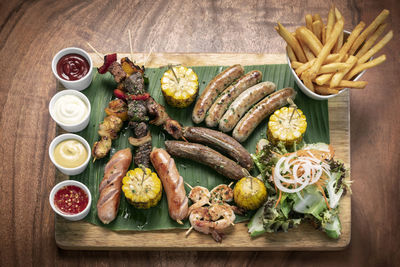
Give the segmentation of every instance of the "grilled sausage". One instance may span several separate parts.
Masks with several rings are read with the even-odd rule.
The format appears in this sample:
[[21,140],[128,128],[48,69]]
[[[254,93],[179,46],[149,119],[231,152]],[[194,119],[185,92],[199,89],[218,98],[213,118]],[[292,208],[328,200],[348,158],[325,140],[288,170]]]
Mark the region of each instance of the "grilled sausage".
[[199,123],[203,121],[206,115],[206,113],[209,109],[214,101],[221,92],[229,85],[238,78],[243,75],[244,71],[243,67],[240,65],[233,65],[217,75],[213,80],[211,80],[198,99],[193,110],[192,119],[195,123]]
[[251,170],[253,167],[253,161],[248,151],[238,142],[230,136],[221,132],[206,128],[198,127],[186,127],[183,134],[184,138],[188,140],[196,143],[200,143],[211,146],[222,152],[227,154],[242,166],[248,170]]
[[230,159],[224,156],[218,152],[206,146],[199,144],[180,141],[165,141],[165,146],[168,152],[173,156],[194,160],[195,161],[208,166],[212,168],[224,176],[236,180],[238,180],[248,175],[247,170],[243,168],[239,165]]
[[266,82],[260,83],[253,86],[240,94],[230,106],[221,119],[219,125],[219,129],[224,132],[228,132],[232,130],[241,118],[250,107],[259,101],[267,95],[276,90],[276,86],[273,82]]
[[296,95],[295,89],[291,88],[284,88],[266,97],[249,111],[246,114],[239,122],[234,129],[232,134],[234,138],[240,142],[245,141],[258,125],[260,122],[277,109],[287,104],[287,99],[289,98],[294,99]]
[[188,214],[188,200],[184,186],[184,182],[177,169],[173,158],[163,149],[156,148],[151,152],[150,157],[151,161],[162,182],[167,197],[168,203],[169,214],[172,219],[177,221],[178,223],[183,224],[182,220],[186,218]]
[[100,195],[97,204],[97,213],[98,217],[104,224],[108,224],[116,218],[118,210],[120,199],[122,180],[130,166],[132,159],[132,155],[131,150],[128,148],[119,151],[115,153],[105,167],[104,176],[100,184],[99,189]]
[[231,103],[244,91],[250,87],[256,84],[262,80],[262,74],[259,70],[255,70],[248,73],[242,77],[234,84],[233,84],[223,91],[211,107],[208,112],[208,114],[205,120],[207,127],[213,127],[217,126],[219,121],[226,111]]

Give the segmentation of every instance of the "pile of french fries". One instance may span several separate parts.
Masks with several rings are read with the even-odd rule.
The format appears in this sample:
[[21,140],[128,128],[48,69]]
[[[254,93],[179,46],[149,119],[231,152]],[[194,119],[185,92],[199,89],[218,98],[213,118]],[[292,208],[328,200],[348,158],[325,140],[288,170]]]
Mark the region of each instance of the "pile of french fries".
[[355,88],[362,89],[367,85],[367,81],[351,81],[355,76],[362,71],[378,65],[382,63],[386,60],[386,55],[382,55],[374,59],[370,60],[373,56],[387,44],[393,37],[393,32],[389,31],[379,42],[375,43],[387,26],[385,21],[389,14],[388,10],[384,9],[366,29],[365,23],[361,21],[347,37],[345,42],[344,23],[344,18],[338,9],[332,6],[329,11],[326,26],[318,13],[313,16],[309,14],[305,16],[306,26],[302,26],[296,29],[293,33],[289,31],[279,22],[275,29],[287,43],[286,51],[291,62],[291,66],[307,88],[316,93],[322,95],[327,95],[336,94],[345,88]]

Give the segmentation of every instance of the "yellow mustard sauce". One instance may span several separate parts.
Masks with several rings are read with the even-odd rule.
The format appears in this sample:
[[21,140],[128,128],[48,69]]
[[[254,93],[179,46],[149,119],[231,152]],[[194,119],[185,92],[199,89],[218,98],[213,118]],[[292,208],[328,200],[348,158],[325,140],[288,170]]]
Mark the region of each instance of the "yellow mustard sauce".
[[61,142],[55,147],[54,154],[54,158],[56,163],[65,168],[74,168],[79,166],[83,164],[86,160],[88,156],[88,152],[84,145],[78,140],[69,139]]

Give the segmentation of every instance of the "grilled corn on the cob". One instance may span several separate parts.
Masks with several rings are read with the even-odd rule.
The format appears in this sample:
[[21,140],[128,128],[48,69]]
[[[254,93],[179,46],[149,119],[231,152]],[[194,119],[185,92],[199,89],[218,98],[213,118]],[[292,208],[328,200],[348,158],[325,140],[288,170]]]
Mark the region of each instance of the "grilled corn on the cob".
[[238,206],[248,210],[253,210],[257,209],[266,201],[267,197],[267,193],[266,188],[263,182],[257,178],[253,177],[244,177],[235,185],[234,190],[234,201]]
[[146,168],[145,172],[140,168],[136,168],[136,169],[128,171],[126,175],[122,181],[123,183],[122,190],[128,202],[137,208],[142,209],[147,209],[156,205],[160,201],[162,194],[162,187],[161,182],[156,173],[152,172],[150,169]]
[[268,136],[271,142],[277,142],[282,141],[286,145],[290,145],[296,142],[300,142],[306,130],[307,125],[306,118],[302,111],[298,109],[291,107],[284,107],[274,112],[270,117],[268,124]]
[[166,100],[169,105],[180,108],[184,108],[190,105],[195,99],[198,92],[198,78],[196,73],[192,69],[181,66],[176,67],[172,67],[166,71],[161,79],[161,89]]

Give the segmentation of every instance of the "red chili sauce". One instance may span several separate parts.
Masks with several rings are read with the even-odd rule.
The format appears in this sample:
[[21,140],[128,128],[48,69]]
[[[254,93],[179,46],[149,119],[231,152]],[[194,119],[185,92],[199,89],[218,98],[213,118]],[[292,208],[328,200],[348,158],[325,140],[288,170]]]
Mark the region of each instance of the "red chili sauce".
[[60,77],[65,80],[72,81],[78,80],[84,77],[88,72],[90,67],[88,62],[86,58],[78,54],[67,54],[60,59],[57,64],[57,72]]
[[76,186],[72,185],[70,186],[65,186],[57,191],[54,197],[54,203],[59,210],[64,213],[69,214],[77,214],[83,211],[87,207],[88,203],[88,197],[84,190]]

